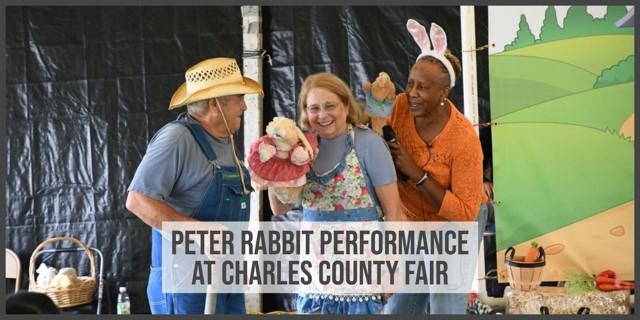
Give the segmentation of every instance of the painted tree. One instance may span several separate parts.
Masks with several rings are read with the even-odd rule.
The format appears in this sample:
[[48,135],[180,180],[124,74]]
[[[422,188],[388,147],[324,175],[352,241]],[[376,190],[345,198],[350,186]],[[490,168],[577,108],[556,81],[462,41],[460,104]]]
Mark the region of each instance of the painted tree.
[[617,28],[615,23],[627,14],[627,10],[625,6],[613,6],[607,6],[607,12],[603,18],[595,18],[587,12],[587,6],[571,6],[568,11],[561,28],[558,22],[555,6],[548,6],[545,12],[545,16],[541,30],[539,39],[535,39],[531,32],[525,16],[521,15],[519,27],[516,37],[510,44],[505,45],[505,51],[523,47],[528,45],[583,36],[614,34],[633,34],[634,28]]
[[563,33],[563,38],[571,38],[581,36],[594,34],[597,29],[596,25],[593,18],[587,11],[587,6],[571,6],[568,11],[563,24],[564,28]]
[[611,5],[607,7],[607,11],[603,19],[603,28],[606,33],[615,34],[633,34],[635,28],[619,28],[615,25],[619,20],[627,14],[627,8],[624,6],[617,6]]
[[504,50],[506,51],[524,47],[535,44],[535,38],[533,34],[527,21],[526,17],[523,13],[520,17],[519,28],[517,32],[516,37],[510,44],[505,45]]
[[627,10],[625,6],[620,6],[611,5],[607,6],[607,11],[604,17],[605,24],[615,27],[616,22],[626,15],[627,14]]
[[635,67],[634,63],[635,59],[635,55],[630,55],[630,56],[622,60],[616,64],[602,71],[600,75],[597,79],[594,85],[594,89],[611,85],[632,81],[634,80],[634,73]]
[[629,30],[624,28],[618,28],[615,23],[622,18],[627,12],[626,7],[622,6],[607,6],[607,11],[604,17],[600,19],[594,19],[593,22],[594,26],[592,34],[613,34],[628,33]]
[[556,40],[564,38],[562,35],[562,30],[558,23],[556,11],[555,6],[549,5],[545,12],[545,17],[541,29],[540,38],[540,42],[544,42]]

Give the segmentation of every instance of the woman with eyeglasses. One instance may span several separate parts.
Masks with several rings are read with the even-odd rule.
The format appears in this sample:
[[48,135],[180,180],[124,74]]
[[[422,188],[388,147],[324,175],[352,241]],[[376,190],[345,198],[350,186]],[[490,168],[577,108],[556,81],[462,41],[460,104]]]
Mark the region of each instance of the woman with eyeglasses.
[[[393,161],[386,143],[375,133],[361,124],[367,121],[364,109],[357,104],[350,89],[344,81],[331,73],[318,73],[308,77],[302,85],[298,104],[301,114],[300,122],[303,129],[309,129],[317,134],[319,142],[319,152],[307,176],[307,182],[302,193],[303,221],[376,221],[385,216],[385,220],[399,220],[399,198]],[[352,293],[348,295],[299,295],[297,301],[297,309],[299,313],[345,314],[379,314],[383,309],[382,295]],[[269,194],[271,207],[274,214],[285,214],[291,206],[283,205],[270,190]]]

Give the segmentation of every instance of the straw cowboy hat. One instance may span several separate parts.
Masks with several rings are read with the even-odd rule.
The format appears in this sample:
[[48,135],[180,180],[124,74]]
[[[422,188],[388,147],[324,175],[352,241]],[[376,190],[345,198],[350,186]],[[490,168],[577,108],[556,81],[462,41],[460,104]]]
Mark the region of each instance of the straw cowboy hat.
[[185,73],[185,78],[186,82],[181,85],[172,96],[169,106],[169,110],[177,108],[198,101],[218,97],[237,94],[242,94],[257,93],[264,97],[263,89],[256,81],[242,76],[235,59],[231,58],[213,58],[202,61],[191,67]]

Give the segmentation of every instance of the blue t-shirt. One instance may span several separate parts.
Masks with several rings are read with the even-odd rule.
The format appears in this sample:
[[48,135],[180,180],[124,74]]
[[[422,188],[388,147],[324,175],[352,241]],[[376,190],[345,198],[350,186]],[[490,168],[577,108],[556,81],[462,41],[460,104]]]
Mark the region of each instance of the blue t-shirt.
[[[354,127],[356,153],[361,164],[367,172],[366,181],[371,193],[376,191],[370,187],[376,187],[396,182],[396,173],[393,161],[388,147],[384,140],[374,132],[367,128],[362,128]],[[347,134],[332,139],[320,139],[318,157],[313,163],[312,168],[316,174],[323,174],[329,171],[335,167],[341,159],[347,147]]]
[[[187,216],[192,216],[196,208],[203,199],[213,175],[210,163],[187,127],[178,123],[169,123],[159,130],[152,139],[142,160],[135,173],[128,190],[140,193],[155,199],[164,201],[177,211]],[[219,140],[207,134],[207,139],[214,151],[221,166],[235,166],[232,154],[232,149],[229,139]],[[187,121],[195,122],[192,118],[186,117]]]

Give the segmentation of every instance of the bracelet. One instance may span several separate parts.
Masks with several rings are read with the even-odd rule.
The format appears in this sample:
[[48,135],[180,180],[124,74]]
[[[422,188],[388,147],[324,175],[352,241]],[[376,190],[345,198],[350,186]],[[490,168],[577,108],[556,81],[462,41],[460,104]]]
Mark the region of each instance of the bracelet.
[[426,181],[428,177],[428,173],[429,172],[425,171],[424,174],[421,179],[416,182],[415,185],[416,187],[420,185],[425,181]]

